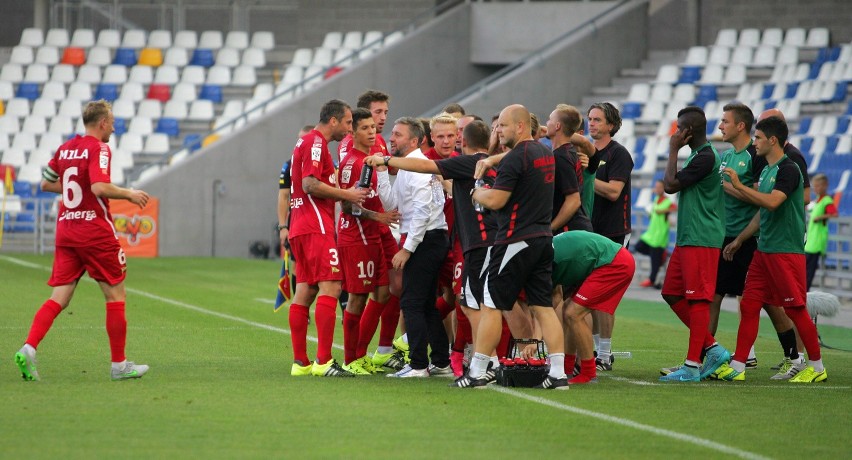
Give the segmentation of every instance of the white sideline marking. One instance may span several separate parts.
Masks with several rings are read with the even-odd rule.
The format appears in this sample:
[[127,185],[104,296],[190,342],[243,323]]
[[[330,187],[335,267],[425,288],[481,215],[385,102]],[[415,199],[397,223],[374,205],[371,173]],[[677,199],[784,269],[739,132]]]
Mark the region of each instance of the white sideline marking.
[[[834,390],[845,390],[852,389],[852,386],[831,386],[819,384],[809,385],[797,385],[791,384],[789,385],[748,385],[748,388],[796,389],[811,389]],[[603,375],[599,373],[597,377],[602,377],[613,380],[643,386],[676,387],[680,385],[676,382],[651,382],[642,380],[638,380],[609,375]],[[689,386],[715,388],[722,388],[726,387],[735,388],[742,385],[735,383],[732,385],[721,382],[711,383],[686,383],[680,384]]]
[[[656,427],[625,419],[567,405],[544,398],[529,395],[507,388],[491,385],[492,390],[505,394],[554,408],[593,418],[685,442],[742,458],[748,459],[763,460],[769,458],[694,436]],[[126,288],[126,290],[135,294],[165,303],[200,313],[245,324],[274,332],[290,335],[290,330],[248,320],[238,317],[206,309],[180,301],[160,296],[133,288]],[[37,269],[49,270],[49,268],[6,256],[0,256],[3,259],[16,264]],[[619,377],[610,377],[616,380],[624,380],[630,383],[650,385],[662,385],[649,382],[636,381]],[[319,341],[316,337],[308,336],[307,339],[313,342]],[[344,349],[339,344],[332,344],[335,349]],[[84,278],[88,281],[95,282],[89,278]],[[771,388],[780,388],[775,385]]]
[[274,299],[258,298],[254,298],[254,300],[262,303],[269,304],[275,304],[275,300]]
[[694,436],[689,435],[640,423],[631,420],[571,406],[544,398],[530,395],[514,390],[493,385],[489,385],[493,390],[502,393],[550,407],[612,423],[693,444],[727,454],[747,459],[767,459],[767,457]]

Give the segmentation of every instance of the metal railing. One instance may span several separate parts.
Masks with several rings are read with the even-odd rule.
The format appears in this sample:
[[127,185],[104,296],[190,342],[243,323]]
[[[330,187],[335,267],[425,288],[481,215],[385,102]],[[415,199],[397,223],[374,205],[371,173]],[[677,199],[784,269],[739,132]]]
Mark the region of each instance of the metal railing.
[[8,201],[4,221],[2,237],[0,241],[0,251],[7,252],[30,252],[36,254],[43,254],[53,252],[55,240],[55,228],[59,196],[50,198],[23,198],[15,199],[14,202]]

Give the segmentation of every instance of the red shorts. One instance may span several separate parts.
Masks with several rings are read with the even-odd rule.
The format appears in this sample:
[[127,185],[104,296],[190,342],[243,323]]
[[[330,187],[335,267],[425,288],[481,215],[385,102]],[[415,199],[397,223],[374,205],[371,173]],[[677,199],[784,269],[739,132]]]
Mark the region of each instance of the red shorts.
[[55,248],[55,255],[52,273],[47,285],[54,287],[72,284],[82,276],[85,271],[89,273],[90,277],[100,282],[104,282],[112,286],[119,284],[126,278],[126,257],[124,252],[117,240],[107,240],[94,246],[70,247],[59,246]]
[[701,300],[712,301],[715,295],[718,261],[721,252],[720,248],[715,248],[695,246],[676,246],[670,257],[662,290],[662,295],[671,295],[683,297],[689,300]]
[[746,276],[743,299],[751,299],[760,301],[765,304],[783,307],[797,307],[806,305],[806,263],[804,254],[784,253],[766,253],[756,250],[753,257]]
[[392,233],[389,227],[384,227],[383,225],[381,232],[381,245],[383,252],[383,256],[385,261],[386,269],[389,270],[393,269],[392,260],[395,254],[399,251],[401,243],[398,243]]
[[310,285],[315,285],[322,281],[341,281],[343,278],[338,251],[336,247],[334,235],[312,234],[308,234],[290,238],[291,252],[297,265],[296,283],[306,283]]
[[635,270],[635,262],[631,254],[625,248],[621,248],[611,262],[592,271],[571,299],[577,304],[589,309],[605,312],[612,315],[615,311],[624,294],[632,281]]
[[450,254],[454,260],[453,268],[452,287],[454,295],[459,296],[461,293],[463,282],[462,278],[464,266],[464,255],[459,240],[455,239],[454,245]]
[[382,248],[377,244],[370,244],[366,245],[346,246],[338,248],[344,279],[343,287],[347,292],[355,294],[368,294],[374,291],[378,286],[389,286],[389,278]]

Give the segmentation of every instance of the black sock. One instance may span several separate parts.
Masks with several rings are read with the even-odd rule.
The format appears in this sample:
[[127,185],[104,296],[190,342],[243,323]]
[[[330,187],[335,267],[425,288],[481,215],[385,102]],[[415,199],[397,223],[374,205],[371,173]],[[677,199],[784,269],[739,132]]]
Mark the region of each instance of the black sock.
[[796,337],[795,330],[792,328],[788,330],[777,334],[785,356],[793,360],[799,359],[799,356],[796,341]]

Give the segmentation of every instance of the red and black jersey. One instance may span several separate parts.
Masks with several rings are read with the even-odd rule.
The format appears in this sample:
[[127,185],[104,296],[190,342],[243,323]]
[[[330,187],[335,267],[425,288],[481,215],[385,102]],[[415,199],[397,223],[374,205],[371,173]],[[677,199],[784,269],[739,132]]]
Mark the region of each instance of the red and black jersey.
[[[582,166],[579,161],[573,144],[567,143],[553,150],[556,163],[552,217],[556,217],[565,201],[566,197],[574,193],[580,193],[583,182]],[[563,227],[554,231],[554,235],[571,230],[579,230],[592,231],[592,225],[581,203],[581,205],[575,213]]]
[[505,244],[543,236],[553,236],[550,227],[552,213],[555,173],[555,160],[552,152],[545,146],[533,140],[527,140],[519,143],[507,154],[500,165],[493,189],[508,191],[511,195],[504,207],[496,212],[498,227],[495,244]]
[[[473,178],[478,161],[488,157],[484,152],[471,155],[462,155],[434,161],[444,179],[453,179],[453,203],[457,226],[455,227],[463,252],[482,247],[487,247],[493,245],[497,229],[495,213],[486,209],[482,214],[475,210],[471,201],[468,197],[476,182]],[[491,169],[484,179],[489,186],[493,184],[497,173]]]

